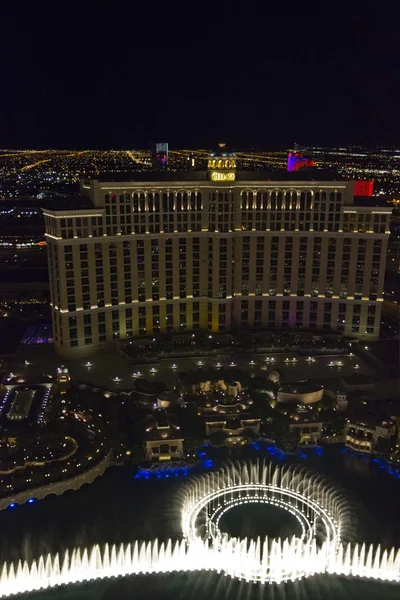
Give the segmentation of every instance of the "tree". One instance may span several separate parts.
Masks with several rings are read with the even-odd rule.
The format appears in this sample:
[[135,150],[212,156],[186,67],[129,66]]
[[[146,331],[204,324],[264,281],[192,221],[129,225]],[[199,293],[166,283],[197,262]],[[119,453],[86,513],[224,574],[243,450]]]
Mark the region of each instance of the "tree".
[[391,442],[390,438],[388,438],[378,437],[378,438],[375,445],[375,451],[380,454],[385,455],[387,455],[390,449],[391,443]]
[[300,442],[301,437],[298,431],[295,432],[289,431],[286,435],[282,436],[278,441],[280,444],[283,450],[292,451],[296,450],[297,449]]
[[272,394],[275,398],[277,389],[278,386],[273,382],[264,377],[260,376],[256,376],[250,380],[249,385],[249,391],[255,391],[262,392],[268,394]]
[[324,394],[323,398],[319,401],[316,407],[316,408],[318,412],[325,411],[333,409],[335,403],[333,399],[326,394]]
[[223,446],[225,443],[226,438],[226,434],[222,431],[218,431],[211,433],[208,437],[211,445],[216,446]]

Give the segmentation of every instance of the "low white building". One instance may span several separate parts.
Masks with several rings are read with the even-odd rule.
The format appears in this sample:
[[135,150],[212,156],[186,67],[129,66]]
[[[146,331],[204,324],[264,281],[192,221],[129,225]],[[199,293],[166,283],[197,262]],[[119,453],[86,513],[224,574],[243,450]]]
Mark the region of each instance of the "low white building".
[[323,397],[324,391],[323,387],[307,380],[294,382],[281,386],[278,391],[277,398],[278,403],[296,403],[311,404],[320,401]]
[[385,439],[393,435],[395,428],[395,423],[390,421],[383,421],[376,423],[370,420],[365,419],[361,420],[354,419],[350,419],[346,422],[344,431],[345,435],[345,446],[355,451],[371,454],[379,438],[383,438]]
[[146,459],[152,461],[162,461],[177,460],[183,458],[183,438],[180,431],[180,427],[171,423],[166,420],[158,420],[153,423],[146,429],[145,436],[145,444]]

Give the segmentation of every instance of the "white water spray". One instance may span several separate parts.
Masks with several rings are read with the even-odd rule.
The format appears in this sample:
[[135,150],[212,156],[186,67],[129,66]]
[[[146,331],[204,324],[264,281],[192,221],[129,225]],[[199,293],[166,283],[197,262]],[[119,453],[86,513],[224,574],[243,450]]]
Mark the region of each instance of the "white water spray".
[[[159,543],[158,540],[100,547],[78,548],[61,554],[49,554],[29,563],[20,561],[3,564],[0,570],[0,597],[87,581],[143,574],[183,571],[215,570],[237,578],[264,583],[279,583],[324,572],[336,574],[400,582],[400,550],[343,542],[343,535],[348,527],[349,508],[342,495],[320,477],[295,467],[277,467],[264,463],[251,464],[238,463],[228,465],[216,472],[199,477],[187,486],[182,511],[183,540]],[[286,509],[297,518],[300,525],[301,535],[290,539],[248,539],[230,538],[219,530],[219,520],[225,512],[235,506],[255,502],[266,503]]]

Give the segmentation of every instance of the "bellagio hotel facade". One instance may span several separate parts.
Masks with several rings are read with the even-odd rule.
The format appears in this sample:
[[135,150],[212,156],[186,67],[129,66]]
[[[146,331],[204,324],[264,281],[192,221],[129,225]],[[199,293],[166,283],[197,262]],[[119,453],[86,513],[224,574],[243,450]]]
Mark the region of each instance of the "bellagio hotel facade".
[[54,343],[58,353],[71,358],[89,355],[103,345],[120,339],[200,329],[212,332],[246,329],[333,331],[365,340],[376,340],[379,334],[383,284],[391,208],[377,206],[369,199],[353,198],[354,182],[329,179],[318,171],[276,174],[237,170],[235,156],[226,154],[210,155],[207,171],[115,173],[81,180],[81,192],[88,200],[73,210],[44,209],[49,266]]

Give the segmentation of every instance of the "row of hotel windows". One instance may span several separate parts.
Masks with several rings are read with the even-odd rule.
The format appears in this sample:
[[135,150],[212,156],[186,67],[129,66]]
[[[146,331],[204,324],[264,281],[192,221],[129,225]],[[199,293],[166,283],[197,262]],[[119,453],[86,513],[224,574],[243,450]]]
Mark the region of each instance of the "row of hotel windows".
[[[166,305],[165,327],[161,327],[160,320],[160,306],[153,306],[150,315],[152,319],[152,327],[150,332],[147,328],[149,313],[146,307],[139,307],[138,319],[134,330],[132,315],[132,308],[128,308],[123,311],[116,310],[112,311],[111,333],[114,338],[119,338],[122,325],[121,316],[125,317],[124,324],[125,334],[128,338],[138,334],[143,335],[165,331],[170,332],[178,330],[183,331],[187,330],[187,303],[179,303],[179,322],[174,321],[174,304]],[[302,328],[304,321],[304,305],[302,301],[296,301],[296,312],[291,314],[289,301],[283,301],[279,324],[284,328]],[[273,329],[276,325],[276,301],[269,301],[268,306],[267,319],[262,315],[263,307],[261,301],[254,301],[254,322],[251,326],[258,328],[265,327]],[[323,330],[335,329],[344,332],[346,328],[346,304],[339,304],[337,322],[332,324],[332,303],[325,303],[322,326]],[[366,334],[373,334],[374,330],[376,309],[376,305],[369,305],[364,329]],[[106,313],[99,312],[97,316],[97,322],[99,341],[107,341]],[[322,325],[317,322],[317,311],[319,303],[311,302],[309,308],[308,319],[308,327],[315,330]],[[68,322],[71,347],[78,346],[78,330],[76,317],[69,317]],[[353,308],[351,327],[351,333],[359,333],[361,329],[360,324],[360,319],[362,307],[356,304]],[[83,317],[85,344],[92,344],[92,315],[87,313]],[[241,302],[240,327],[249,327],[249,303],[245,300]],[[200,329],[199,303],[195,301],[192,305],[191,324],[189,329]],[[227,320],[226,312],[227,304],[219,304],[218,331],[225,331]],[[208,328],[212,328],[213,316],[213,304],[208,302]],[[57,320],[55,326],[57,334]]]
[[[292,251],[295,240],[299,240],[300,252],[307,253],[310,240],[314,252],[320,252],[323,244],[327,239],[328,245],[328,259],[334,259],[338,245],[338,239],[334,237],[324,238],[319,236],[295,238],[291,236],[280,237],[276,236],[269,237],[261,236],[254,238],[245,236],[232,240],[232,250],[234,254],[235,242],[242,251],[242,258],[250,258],[253,239],[256,243],[255,250],[258,258],[265,258],[258,252],[264,252],[265,242],[271,240],[271,252],[277,252],[280,242],[284,244],[285,252]],[[110,258],[116,258],[118,249],[123,249],[123,257],[130,256],[134,244],[138,256],[145,256],[145,240],[115,242],[103,243],[96,243],[92,246],[97,260],[102,258],[108,246]],[[195,237],[188,239],[184,237],[176,238],[167,238],[162,239],[165,247],[165,254],[172,254],[174,248],[179,249],[179,259],[185,256],[187,246],[191,246],[193,255],[200,252],[200,237]],[[219,244],[220,253],[227,252],[228,238],[222,238],[218,239],[208,238],[209,250],[214,248],[214,241]],[[382,239],[373,239],[373,260],[379,260],[381,255]],[[354,238],[341,238],[343,242],[343,254],[349,253],[349,257],[343,257],[349,261]],[[356,250],[360,256],[365,254],[368,241],[366,238],[356,239]],[[79,256],[81,261],[88,261],[90,246],[84,243],[79,245]],[[151,239],[150,243],[152,258],[152,262],[158,257],[160,240]],[[64,257],[66,264],[74,261],[72,245],[64,245]]]
[[[119,310],[114,310],[111,315],[112,319],[111,328],[113,338],[119,338],[121,325],[120,318],[122,315]],[[72,348],[78,346],[78,333],[76,317],[69,317],[69,334]],[[140,335],[146,335],[147,328],[146,311],[146,307],[143,306],[138,308],[138,331]],[[101,312],[97,314],[99,342],[106,341],[106,314]],[[92,324],[91,313],[84,315],[84,330],[85,344],[92,344]],[[132,314],[132,307],[125,309],[125,323],[126,337],[132,337],[134,334]],[[152,306],[152,332],[156,333],[161,331],[160,324],[160,305]],[[174,305],[166,304],[166,325],[165,329],[168,333],[177,329],[173,324],[173,319]],[[191,329],[199,329],[200,323],[199,302],[192,302],[192,324]],[[180,331],[186,330],[187,303],[179,303],[179,313]]]
[[[256,193],[244,191],[242,194],[241,205],[242,210],[254,209],[263,210],[271,209],[272,210],[311,210],[313,207],[313,195],[311,191],[298,193],[297,191],[277,192],[258,192]],[[314,204],[317,211],[321,200],[321,210],[326,210],[326,203],[328,199],[331,204],[330,211],[339,210],[343,194],[332,192],[329,195],[325,192],[316,192],[314,195]]]
[[[312,253],[307,255],[307,238],[300,238],[299,254],[296,263],[296,272],[298,276],[298,295],[304,295],[304,279],[307,270],[312,269],[312,288],[314,295],[318,295],[320,274],[326,282],[326,297],[332,297],[335,269],[341,267],[341,296],[346,297],[348,280],[350,269],[351,239],[345,238],[340,263],[336,262],[336,246],[334,237],[329,239],[326,265],[321,265],[321,248],[322,238],[316,236],[313,240]],[[249,292],[250,264],[255,261],[256,293],[261,295],[263,285],[265,264],[264,255],[264,238],[257,238],[256,254],[250,258],[250,238],[244,236],[242,246],[241,293],[246,296]],[[167,299],[172,299],[174,272],[179,274],[180,298],[186,297],[186,239],[179,239],[179,261],[174,268],[172,249],[172,239],[168,238],[166,242],[163,266],[165,270]],[[380,264],[381,240],[374,240],[371,271],[366,272],[365,265],[366,239],[362,239],[358,245],[356,279],[356,294],[362,295],[362,286],[365,281],[370,282],[370,292],[376,295]],[[219,271],[220,297],[226,297],[227,256],[227,239],[219,241],[219,259],[217,264],[213,263],[214,253],[214,243],[210,241],[208,250],[209,264],[208,270],[209,278],[208,293],[212,295],[213,275],[217,267]],[[137,272],[139,301],[145,301],[145,257],[144,240],[139,240],[137,244]],[[269,270],[270,294],[276,293],[276,285],[278,273],[278,250],[279,238],[272,237],[268,265]],[[159,300],[159,249],[157,240],[151,240],[151,275],[153,300]],[[89,277],[87,244],[80,244],[80,282],[83,294],[87,295],[85,308],[89,306]],[[291,294],[291,284],[293,249],[293,238],[288,237],[285,241],[284,264],[284,294]],[[193,238],[191,271],[194,296],[199,296],[200,260],[200,247],[199,238]],[[71,245],[64,248],[66,264],[67,286],[70,308],[75,304],[74,269]],[[118,273],[116,245],[110,243],[108,263],[112,294],[118,304]],[[104,289],[102,249],[101,244],[95,244],[96,262],[96,281],[99,298],[99,306],[104,305]],[[125,293],[129,298],[126,302],[132,302],[131,279],[132,275],[129,242],[123,242],[124,279]]]
[[[159,213],[161,208],[163,212],[171,212],[185,210],[201,211],[203,209],[202,196],[201,192],[181,193],[171,193],[149,193],[145,195],[144,193],[136,193],[132,194],[132,208],[133,212],[154,212]],[[123,214],[126,210],[126,214],[131,213],[130,204],[131,198],[129,194],[125,194],[125,203],[123,205],[124,195],[120,195],[120,213]],[[115,194],[105,194],[105,200],[106,210],[111,204],[111,213],[116,215],[116,198]]]
[[[146,213],[150,222],[156,216],[148,213],[161,213],[175,213],[181,211],[203,211],[203,201],[201,192],[167,192],[161,194],[157,193],[133,193],[132,197],[128,194],[120,194],[118,206],[115,194],[105,194],[106,215],[112,215],[104,223],[102,217],[77,217],[75,221],[76,233],[74,233],[73,218],[61,218],[61,232],[62,238],[69,238],[75,235],[79,237],[96,236],[116,234],[115,228],[117,215],[120,215],[120,223],[123,227],[122,233],[145,233],[145,222],[137,220],[131,221],[131,213]],[[252,208],[259,209],[311,209],[311,192],[303,192],[299,193],[295,192],[279,192],[243,192],[241,205],[243,210]],[[233,212],[232,193],[209,193],[210,212],[217,210],[221,213],[223,210]],[[318,211],[320,195],[322,200],[321,211],[326,211],[324,202],[327,197],[326,192],[317,192],[314,196],[314,206]],[[337,200],[337,204],[329,203],[329,210],[340,210],[341,194],[329,193],[329,199]],[[46,232],[56,235],[55,219],[46,217]],[[199,230],[199,218],[194,215],[191,219],[192,229]],[[156,219],[154,224],[150,225],[150,232],[159,232],[160,228]],[[162,230],[171,232],[171,225],[164,222]],[[187,231],[188,227],[181,225],[177,230]],[[214,204],[218,199],[218,205]],[[105,226],[108,227],[104,233]]]
[[[173,315],[176,308],[181,316],[186,315],[190,306],[193,316],[193,321],[197,321],[200,308],[200,302],[195,301],[188,304],[187,302],[176,304],[165,304],[166,315]],[[365,305],[354,303],[356,304],[339,303],[338,308],[339,317],[346,314],[346,311],[352,309],[353,315],[361,315],[362,311],[366,310],[369,317],[374,318],[376,314],[376,304],[371,304]],[[274,300],[263,301],[258,299],[252,302],[248,300],[241,300],[240,304],[241,314],[248,311],[252,304],[256,312],[261,311],[266,307],[269,312],[275,312],[278,302]],[[160,315],[160,305],[153,305],[149,306],[139,306],[137,310],[139,319],[151,315],[154,317]],[[332,314],[333,304],[330,302],[311,301],[309,303],[310,313],[317,312],[318,308],[323,306],[322,310],[324,314]],[[303,311],[305,307],[305,300],[298,300],[284,301],[280,302],[283,311],[288,311],[295,308],[298,311]],[[132,319],[133,315],[133,307],[125,308],[111,311],[111,318],[114,323],[118,321],[123,314],[126,319]],[[92,322],[92,313],[87,313],[83,315],[83,323],[89,326]],[[97,312],[97,319],[99,323],[106,323],[106,312]],[[225,314],[228,305],[225,303],[218,304],[218,310],[220,314]],[[70,316],[68,319],[69,326],[76,326],[77,322],[77,316]],[[211,315],[214,304],[208,301],[207,306]]]
[[[292,289],[291,282],[284,281],[282,296],[291,296],[294,291],[297,297],[305,296],[305,280],[300,278],[297,281],[297,290]],[[153,301],[160,301],[160,295],[157,285],[158,281],[153,283],[151,298],[147,298],[143,292],[144,286],[141,279],[138,284],[138,291],[137,298],[138,302]],[[209,281],[207,297],[217,297],[221,299],[226,298],[227,291],[225,277],[219,277],[218,293],[214,293],[213,284]],[[173,286],[167,278],[165,296],[168,301],[176,297],[183,299],[187,298],[186,286],[183,282],[179,284],[179,291],[177,296],[173,293]],[[67,299],[68,311],[75,312],[77,308],[73,286],[67,289]],[[94,302],[90,300],[90,293],[86,286],[82,288],[82,309],[89,310]],[[104,288],[103,284],[99,284],[96,289],[97,307],[101,308],[105,306]],[[131,305],[133,298],[130,280],[125,288],[124,303]],[[111,305],[116,306],[120,304],[120,297],[116,288],[111,285]],[[319,298],[321,289],[318,281],[312,281],[310,296]],[[200,298],[199,279],[194,276],[193,281],[193,298]],[[334,294],[333,285],[328,282],[323,291],[325,298],[332,298]],[[340,299],[346,299],[349,294],[348,285],[341,283],[339,293]],[[361,299],[364,295],[361,284],[355,283],[354,299]],[[250,296],[249,285],[245,279],[241,287],[241,296]],[[268,296],[277,296],[277,284],[271,281],[268,290]],[[262,296],[263,292],[262,282],[256,281],[255,286],[255,296]],[[371,288],[368,298],[373,301],[377,299],[377,287],[375,283]]]
[[[106,304],[102,293],[98,291],[97,308],[104,308]],[[82,305],[83,310],[88,310],[92,307],[91,300],[87,301],[84,293]],[[68,297],[68,312],[75,312],[78,306]],[[120,304],[120,297],[117,295],[111,295],[111,306],[117,306]],[[348,290],[342,287],[339,294],[340,299],[345,300],[349,294]],[[217,296],[221,299],[226,298],[226,291],[222,283],[219,288],[220,292]],[[310,295],[314,298],[321,297],[317,286],[314,285]],[[140,302],[151,302],[160,300],[159,294],[153,294],[153,299],[137,300]],[[324,291],[324,298],[329,299],[333,297],[333,291],[331,288]],[[300,281],[296,296],[299,297],[304,297],[304,289],[299,289],[302,283]],[[276,289],[271,287],[269,291],[268,297],[272,297],[277,296]],[[124,304],[132,304],[132,296],[125,295]],[[288,297],[292,295],[290,289],[284,288],[283,297]],[[372,293],[368,295],[368,300],[373,301],[377,299],[377,293]],[[354,295],[355,300],[360,300],[363,296],[362,292],[357,291]],[[176,297],[171,293],[166,292],[167,300],[171,300]],[[179,292],[178,298],[182,299],[186,299],[186,293]],[[216,294],[207,293],[206,297],[211,298],[215,298]],[[197,298],[201,297],[198,292],[194,292],[192,297]],[[245,293],[240,296],[245,297],[249,296],[249,293]],[[256,293],[255,296],[261,296],[261,293]]]
[[[151,215],[147,213],[142,215],[126,216],[106,216],[104,226],[88,228],[61,228],[61,239],[96,237],[120,235],[170,233],[199,232],[203,230],[203,223],[200,213],[164,213],[161,220],[160,215]],[[333,214],[315,213],[270,213],[242,212],[240,226],[242,231],[319,231],[340,232],[340,213]],[[385,233],[387,228],[386,221],[386,214],[382,216],[381,222],[373,222],[359,221],[359,223],[349,221],[348,216],[344,213],[342,227],[344,232],[355,233]],[[229,214],[216,213],[210,213],[208,223],[206,227],[209,232],[232,232],[236,227],[236,223]]]
[[[282,211],[273,213],[242,212],[242,216],[247,214],[249,218],[253,218],[260,221],[262,217],[269,217],[271,221],[295,219],[297,214],[301,220],[311,221],[311,215],[315,215],[314,216],[314,220],[325,221],[338,221],[339,212],[334,215],[331,209],[328,212],[328,219],[325,219],[326,212],[324,208],[320,211],[316,210],[312,211],[291,213]],[[343,221],[345,225],[354,226],[352,230],[361,231],[368,230],[371,224],[378,225],[386,224],[390,216],[389,214],[345,212],[343,215]],[[67,228],[72,231],[74,223],[78,231],[89,230],[88,227],[96,228],[104,226],[103,217],[98,216],[94,217],[88,217],[60,218],[60,224],[63,231]],[[211,217],[215,217],[215,213],[233,213],[232,205],[229,210],[228,204],[224,203],[219,205],[211,204],[210,209]],[[122,212],[120,218],[120,223],[126,224],[137,223],[145,223],[145,221],[141,220],[139,215],[133,215],[134,219],[132,222],[132,216],[128,212],[125,216]],[[178,220],[188,220],[188,213],[182,213],[178,210],[165,211],[169,220],[176,214]],[[106,208],[106,215],[111,215],[106,221],[106,225],[117,224],[117,213]],[[50,233],[55,233],[54,226],[55,219],[46,216],[46,231]],[[149,223],[156,222],[160,222],[159,215],[147,215]],[[201,212],[193,212],[190,216],[191,221],[201,218]],[[242,211],[249,210],[248,208],[242,206]],[[145,218],[147,213],[141,216]],[[316,214],[319,216],[315,219]]]
[[[297,281],[297,290],[292,289],[290,282],[284,280],[283,289],[283,296],[290,296],[294,292],[300,297],[305,295],[305,284],[304,279],[299,278]],[[159,292],[153,290],[158,289],[153,281],[152,296],[149,300],[143,292],[145,286],[139,281],[138,288],[138,301],[140,302],[161,300]],[[213,293],[213,288],[210,282],[208,288],[208,297],[212,297],[227,298],[226,281],[221,277],[219,281],[218,294]],[[104,287],[100,283],[96,291],[97,305],[100,308],[105,306]],[[84,285],[82,299],[82,308],[86,310],[90,308],[92,304],[89,292]],[[76,303],[73,289],[68,288],[68,310],[72,312],[76,310]],[[319,297],[321,289],[318,281],[312,281],[310,293],[311,297]],[[120,299],[117,289],[111,286],[111,304],[115,306],[119,305]],[[328,282],[324,287],[323,293],[325,298],[332,298],[334,294],[334,290],[333,285]],[[129,281],[125,290],[124,303],[128,304],[132,303],[132,289]],[[167,280],[165,296],[167,301],[175,297],[172,284]],[[345,299],[349,296],[349,291],[346,284],[340,283],[339,298]],[[354,299],[361,299],[364,295],[362,288],[362,284],[356,282],[354,294]],[[199,286],[199,282],[195,275],[193,282],[193,297],[197,298],[200,297],[199,289],[195,289]],[[270,282],[268,289],[268,296],[277,296],[277,290],[276,283]],[[249,296],[249,285],[244,279],[241,289],[241,296]],[[370,300],[377,300],[377,294],[376,283],[371,288],[368,296]],[[186,286],[180,283],[178,297],[182,299],[186,299]],[[262,296],[262,282],[256,281],[255,288],[255,296]]]
[[[241,193],[241,210],[254,209],[291,210],[311,210],[314,201],[315,208],[318,210],[321,201],[321,209],[325,210],[325,203],[329,201],[332,210],[340,210],[342,196],[341,192],[318,192],[304,191],[299,193],[295,190],[283,192],[279,191],[261,191],[255,192],[246,190]],[[121,214],[130,212],[132,207],[133,212],[172,212],[178,210],[203,210],[203,198],[201,192],[180,192],[146,193],[140,192],[131,194],[120,194],[118,204]],[[208,196],[209,202],[232,202],[234,195],[230,192],[210,192]],[[112,214],[116,214],[117,198],[115,194],[105,194],[104,198],[106,207],[110,205]],[[225,210],[229,209],[225,205]]]

